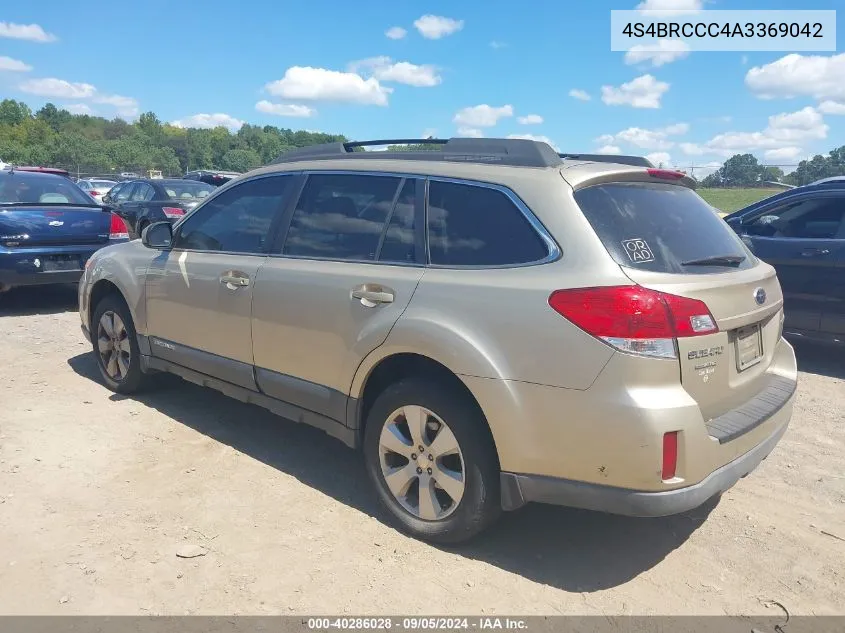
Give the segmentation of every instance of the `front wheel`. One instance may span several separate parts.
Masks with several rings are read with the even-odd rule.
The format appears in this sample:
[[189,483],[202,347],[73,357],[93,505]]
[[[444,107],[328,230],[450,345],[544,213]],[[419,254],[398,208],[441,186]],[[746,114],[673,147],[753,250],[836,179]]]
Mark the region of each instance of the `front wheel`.
[[412,380],[391,385],[376,399],[367,417],[364,442],[367,470],[381,500],[398,526],[415,537],[432,542],[455,543],[470,539],[490,524],[500,514],[499,471],[495,450],[482,414],[468,397],[456,390],[444,389],[438,385]]
[[110,390],[123,394],[133,393],[143,387],[147,377],[141,370],[141,360],[134,323],[125,301],[116,295],[108,295],[97,304],[92,319],[92,342],[98,368],[106,385]]

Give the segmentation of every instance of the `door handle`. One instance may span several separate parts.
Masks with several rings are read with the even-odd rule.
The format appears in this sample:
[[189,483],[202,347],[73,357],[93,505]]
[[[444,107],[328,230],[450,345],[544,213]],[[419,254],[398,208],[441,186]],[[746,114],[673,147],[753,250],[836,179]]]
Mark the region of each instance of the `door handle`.
[[358,299],[363,306],[371,308],[379,304],[393,303],[394,299],[394,291],[387,287],[376,284],[363,284],[353,288],[351,292],[351,298]]
[[220,283],[232,289],[235,289],[239,287],[245,287],[250,285],[250,280],[248,276],[237,273],[226,273],[220,277]]
[[801,252],[801,257],[816,257],[829,254],[830,251],[828,249],[810,248],[812,249],[806,249]]

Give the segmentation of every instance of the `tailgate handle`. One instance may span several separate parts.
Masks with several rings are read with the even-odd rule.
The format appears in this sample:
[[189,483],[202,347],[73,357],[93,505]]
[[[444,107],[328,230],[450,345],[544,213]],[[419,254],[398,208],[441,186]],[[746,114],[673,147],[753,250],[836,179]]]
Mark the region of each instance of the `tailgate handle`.
[[811,249],[806,249],[801,252],[801,257],[816,257],[826,255],[828,255],[830,251],[827,249],[813,248],[809,248]]

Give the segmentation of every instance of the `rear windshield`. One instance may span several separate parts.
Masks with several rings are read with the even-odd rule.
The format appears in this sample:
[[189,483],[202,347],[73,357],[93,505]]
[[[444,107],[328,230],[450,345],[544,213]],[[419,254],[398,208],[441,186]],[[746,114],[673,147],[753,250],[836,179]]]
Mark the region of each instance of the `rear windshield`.
[[657,272],[684,273],[712,273],[748,268],[754,265],[753,257],[738,237],[707,203],[692,190],[682,186],[653,183],[614,183],[588,187],[574,193],[577,203],[610,254],[619,266]]
[[167,195],[171,199],[187,199],[204,198],[216,189],[205,183],[196,181],[186,180],[168,180],[161,183]]
[[23,204],[68,204],[92,206],[96,204],[94,200],[74,183],[67,178],[56,175],[16,171],[12,173],[6,172],[0,174],[0,204],[4,205]]

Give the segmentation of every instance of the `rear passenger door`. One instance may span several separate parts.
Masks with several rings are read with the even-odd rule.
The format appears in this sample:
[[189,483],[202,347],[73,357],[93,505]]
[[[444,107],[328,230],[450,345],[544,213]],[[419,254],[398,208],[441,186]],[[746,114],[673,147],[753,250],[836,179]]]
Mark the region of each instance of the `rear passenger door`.
[[423,273],[422,213],[423,183],[415,178],[359,173],[314,173],[307,175],[297,202],[288,209],[289,221],[270,257],[258,272],[253,303],[253,332],[256,379],[261,390],[269,395],[336,420],[345,422],[347,398],[354,374],[364,357],[384,342],[390,330],[409,303]]

